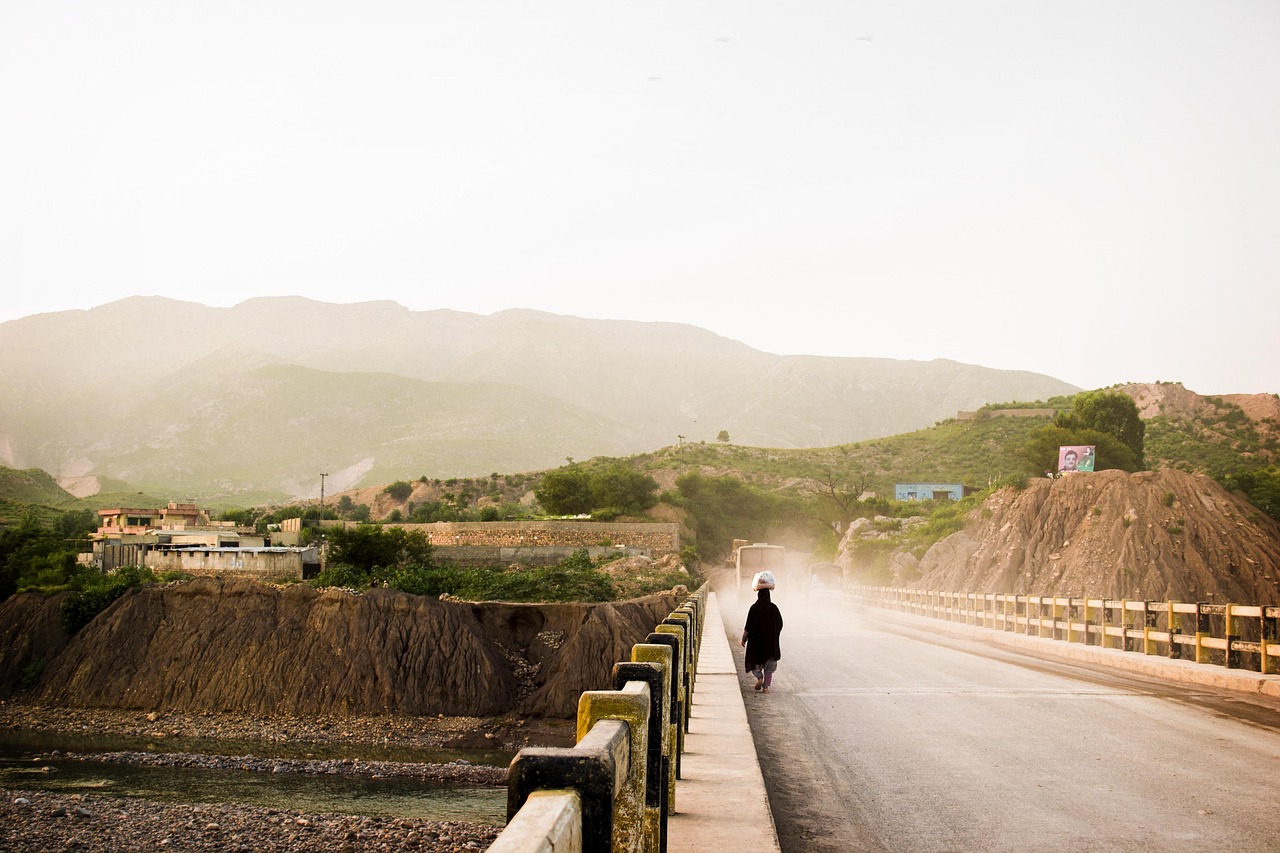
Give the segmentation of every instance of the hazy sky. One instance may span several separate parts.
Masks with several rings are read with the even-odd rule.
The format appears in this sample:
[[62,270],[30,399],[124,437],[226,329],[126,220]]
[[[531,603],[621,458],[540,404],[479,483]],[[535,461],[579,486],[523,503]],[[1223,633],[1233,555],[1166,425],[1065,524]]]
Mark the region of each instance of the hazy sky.
[[953,360],[1046,373],[1087,388],[1127,381],[1176,380],[1201,393],[1280,392],[1280,3],[1270,0],[886,2],[547,2],[381,2],[0,0],[0,320],[99,304],[142,293],[228,307],[252,296],[298,294],[333,303],[391,299],[413,309],[449,308],[485,314],[518,307],[586,317],[688,322],[769,352]]

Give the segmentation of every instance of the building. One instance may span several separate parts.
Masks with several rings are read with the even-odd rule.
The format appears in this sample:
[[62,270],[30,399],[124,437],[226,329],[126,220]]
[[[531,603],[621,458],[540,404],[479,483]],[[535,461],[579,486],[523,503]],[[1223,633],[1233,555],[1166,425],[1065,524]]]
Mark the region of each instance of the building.
[[179,572],[199,576],[225,576],[248,577],[264,581],[297,581],[312,578],[320,572],[320,558],[316,548],[252,546],[238,547],[187,546],[155,549],[145,555],[145,565],[155,572]]
[[98,511],[101,521],[97,533],[104,536],[132,534],[141,534],[157,530],[212,529],[234,529],[232,522],[212,522],[206,513],[199,510],[196,504],[169,502],[165,508],[141,508],[127,507],[105,508]]
[[977,491],[977,489],[959,484],[923,483],[900,483],[895,485],[895,499],[901,501],[946,500],[958,500]]
[[214,522],[194,504],[170,502],[162,508],[114,507],[99,510],[101,524],[92,539],[93,552],[88,563],[104,572],[130,566],[144,566],[158,573],[177,571],[189,574],[252,577],[263,580],[300,580],[314,576],[320,569],[320,559],[316,548],[269,547],[265,539],[246,528],[238,528],[231,522]]

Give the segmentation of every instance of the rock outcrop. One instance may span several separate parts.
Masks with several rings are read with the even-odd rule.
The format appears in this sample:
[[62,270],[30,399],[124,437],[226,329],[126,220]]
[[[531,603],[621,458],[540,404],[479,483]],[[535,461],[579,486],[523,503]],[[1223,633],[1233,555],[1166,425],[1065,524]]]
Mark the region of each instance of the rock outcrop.
[[1023,491],[1003,488],[970,514],[966,529],[936,543],[920,560],[920,577],[909,586],[928,589],[1046,595],[1273,604],[1280,601],[1280,524],[1208,477],[1171,470],[1128,473],[1110,470],[1033,481]]
[[[301,585],[280,589],[248,580],[206,578],[164,587],[149,587],[124,595],[60,648],[53,638],[44,652],[47,663],[33,699],[54,706],[282,714],[373,715],[381,714],[483,716],[512,712],[571,717],[581,690],[607,687],[612,663],[623,658],[679,601],[673,593],[608,604],[515,604],[445,601],[376,588],[358,594],[336,589],[320,591]],[[0,624],[11,625],[11,613],[56,612],[53,602],[10,601],[0,605]],[[11,672],[0,673],[0,684],[17,683]]]

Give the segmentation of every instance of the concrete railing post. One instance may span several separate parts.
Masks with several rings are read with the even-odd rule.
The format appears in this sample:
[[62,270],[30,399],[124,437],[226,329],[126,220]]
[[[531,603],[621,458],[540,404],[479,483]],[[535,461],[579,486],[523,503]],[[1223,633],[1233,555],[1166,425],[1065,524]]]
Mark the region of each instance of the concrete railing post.
[[[669,728],[666,707],[668,697],[667,674],[664,664],[653,662],[620,662],[614,665],[612,676],[615,689],[620,689],[628,682],[641,681],[649,685],[650,706],[649,710],[645,780],[645,811],[644,828],[647,841],[646,850],[655,853],[665,850],[665,786],[664,743]],[[667,647],[652,647],[659,653],[669,654]]]
[[673,636],[677,642],[676,654],[678,673],[678,685],[677,698],[681,736],[677,753],[677,762],[679,758],[679,753],[683,751],[683,735],[688,731],[689,667],[689,648],[687,626],[674,620],[665,620],[655,628],[655,633]]
[[677,743],[676,732],[675,687],[675,656],[674,639],[665,635],[649,635],[662,637],[663,642],[637,644],[632,647],[632,662],[649,662],[658,664],[663,671],[664,694],[662,702],[664,709],[661,746],[662,752],[661,807],[662,837],[666,837],[666,823],[669,813],[674,812],[675,766],[674,755]]
[[512,760],[508,775],[508,825],[489,848],[496,853],[575,853],[581,851],[632,853],[666,853],[668,813],[674,813],[676,781],[693,688],[706,602],[704,584],[656,627],[643,642],[632,646],[631,660],[615,664],[612,674],[614,690],[585,691],[578,702],[578,743],[571,749],[525,748]]
[[613,853],[642,853],[646,839],[645,822],[646,773],[648,765],[648,743],[650,707],[650,693],[648,682],[631,681],[620,690],[582,692],[579,702],[577,728],[579,742],[585,740],[597,723],[603,720],[619,720],[627,724],[629,736],[629,771],[623,778],[614,803],[612,841]]
[[586,853],[608,853],[612,852],[615,801],[620,790],[620,780],[629,772],[630,736],[628,724],[618,720],[603,720],[572,748],[526,748],[520,751],[510,765],[508,780],[508,821],[513,820],[533,791],[545,789],[570,789],[576,791],[581,801],[582,825],[582,850]]
[[506,827],[488,848],[488,853],[555,853],[559,851],[573,851],[583,849],[581,800],[576,790],[536,790],[530,792],[522,807],[510,818]]
[[680,629],[678,635],[682,644],[683,668],[682,723],[687,733],[691,712],[693,681],[692,671],[695,664],[695,656],[691,621],[686,613],[674,613],[662,621],[654,630],[661,633],[670,633],[672,628]]

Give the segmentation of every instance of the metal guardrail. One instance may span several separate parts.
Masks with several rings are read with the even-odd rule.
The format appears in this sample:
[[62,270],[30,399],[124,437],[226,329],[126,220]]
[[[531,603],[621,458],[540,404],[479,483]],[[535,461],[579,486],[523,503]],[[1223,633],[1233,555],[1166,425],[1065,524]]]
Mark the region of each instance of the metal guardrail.
[[997,630],[1121,650],[1269,674],[1280,673],[1280,605],[1255,605],[1048,597],[991,593],[955,592],[898,588],[851,586],[844,591],[847,598],[858,603]]
[[708,587],[704,584],[658,624],[643,642],[632,646],[630,660],[614,664],[612,690],[584,691],[578,703],[577,742],[572,748],[527,748],[520,751],[510,765],[508,784],[508,824],[489,848],[490,853],[659,853],[666,850],[668,816],[676,810],[676,788],[695,683]]

